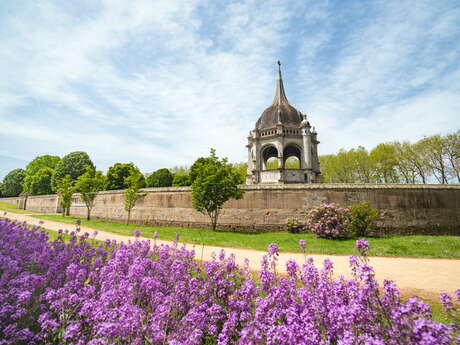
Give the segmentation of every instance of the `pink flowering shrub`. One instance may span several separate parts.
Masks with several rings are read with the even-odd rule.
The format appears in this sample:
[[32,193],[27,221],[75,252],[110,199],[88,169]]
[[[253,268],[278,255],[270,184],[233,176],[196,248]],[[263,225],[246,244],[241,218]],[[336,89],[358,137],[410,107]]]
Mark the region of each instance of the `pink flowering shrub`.
[[349,257],[354,279],[332,279],[333,265],[326,259],[323,268],[318,270],[310,257],[302,266],[291,260],[286,265],[288,276],[284,277],[276,274],[278,246],[271,243],[263,260],[258,283],[252,278],[246,263],[244,267],[237,266],[233,255],[227,256],[223,251],[211,261],[198,265],[194,259],[194,252],[175,242],[172,246],[156,245],[139,239],[127,244],[106,241],[95,248],[88,244],[88,233],[78,239],[75,232],[70,233],[70,242],[65,243],[61,237],[50,243],[47,233],[37,227],[31,230],[24,225],[0,218],[0,344],[31,345],[45,344],[92,345],[126,344],[135,345],[212,345],[272,345],[345,345],[358,344],[381,345],[455,345],[456,327],[432,321],[429,306],[415,298],[403,302],[394,283],[385,280],[382,293],[367,259],[368,244],[365,240],[355,243],[360,255]]
[[342,239],[351,237],[353,234],[349,226],[350,220],[350,214],[349,209],[340,207],[333,203],[322,203],[320,206],[310,209],[307,214],[306,219],[306,228],[317,235],[316,237],[332,239]]

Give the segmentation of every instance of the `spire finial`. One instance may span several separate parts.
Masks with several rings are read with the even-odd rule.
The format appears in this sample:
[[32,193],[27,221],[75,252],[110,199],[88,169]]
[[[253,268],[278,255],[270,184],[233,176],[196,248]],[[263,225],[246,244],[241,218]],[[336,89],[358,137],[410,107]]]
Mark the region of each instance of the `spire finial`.
[[284,103],[289,104],[285,94],[282,78],[281,69],[281,64],[280,60],[277,61],[278,67],[278,73],[279,71],[275,97],[273,103],[274,104],[278,104]]

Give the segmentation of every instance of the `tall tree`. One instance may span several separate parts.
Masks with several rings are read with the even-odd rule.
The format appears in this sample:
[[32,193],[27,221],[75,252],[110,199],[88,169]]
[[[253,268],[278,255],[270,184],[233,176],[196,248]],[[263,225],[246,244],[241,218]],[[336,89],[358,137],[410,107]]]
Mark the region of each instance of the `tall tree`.
[[4,177],[2,185],[2,197],[14,197],[19,195],[23,190],[22,186],[24,179],[25,175],[25,171],[22,169],[15,169],[11,171]]
[[460,130],[455,133],[450,134],[446,136],[445,141],[445,153],[447,160],[449,164],[449,169],[448,167],[449,175],[458,183],[460,183]]
[[370,152],[370,156],[375,166],[376,175],[378,182],[385,183],[399,183],[399,177],[396,169],[398,164],[397,157],[394,145],[391,143],[383,143],[378,145]]
[[135,175],[139,178],[143,188],[145,185],[145,180],[139,169],[132,163],[116,163],[108,169],[107,176],[107,190],[115,190],[124,189],[128,187],[126,183],[126,178]]
[[162,168],[157,170],[147,177],[146,182],[147,187],[168,187],[172,186],[173,180],[173,176],[171,172],[167,169],[166,168]]
[[369,154],[367,150],[363,146],[360,146],[356,149],[351,149],[348,153],[350,156],[350,162],[351,160],[350,168],[355,172],[354,177],[355,175],[355,182],[364,183],[369,183],[374,182],[375,167]]
[[75,182],[70,175],[66,175],[66,176],[59,180],[57,188],[57,193],[59,197],[59,203],[61,207],[62,213],[64,217],[69,215],[72,200],[72,196],[75,191]]
[[397,158],[397,167],[399,174],[403,178],[405,183],[416,183],[416,179],[418,174],[417,169],[414,164],[413,151],[411,142],[406,141],[404,142],[395,142],[393,143],[395,150]]
[[419,142],[424,148],[428,165],[437,181],[442,184],[448,183],[448,179],[446,162],[445,157],[446,144],[446,140],[439,135],[433,135],[435,136],[426,137]]
[[196,177],[192,185],[192,204],[195,209],[210,217],[212,229],[215,230],[217,225],[219,215],[223,205],[228,199],[242,199],[244,192],[238,187],[241,177],[236,169],[230,164],[226,158],[220,159],[216,156],[215,150],[211,149],[210,157],[201,160],[198,168]]
[[51,181],[53,173],[53,169],[48,167],[44,167],[37,171],[34,175],[30,176],[26,175],[25,180],[28,179],[23,185],[27,184],[27,189],[23,190],[33,195],[43,195],[52,194]]
[[27,192],[34,195],[52,194],[51,182],[51,178],[52,177],[48,178],[49,172],[53,173],[53,171],[60,160],[59,156],[43,155],[35,158],[26,166],[23,187],[24,192]]
[[94,171],[95,167],[93,163],[86,152],[79,151],[75,151],[64,156],[60,162],[56,166],[52,178],[52,187],[55,191],[59,183],[59,180],[63,178],[68,174],[72,180],[76,180],[78,177],[86,172],[86,168],[90,166]]
[[172,186],[190,186],[191,184],[190,178],[189,174],[179,173],[173,173],[173,179]]
[[107,180],[105,175],[100,171],[95,171],[92,167],[87,167],[85,173],[79,176],[76,182],[76,191],[81,193],[82,198],[87,208],[87,219],[90,220],[91,211],[94,205],[94,202],[98,192],[105,190]]
[[211,162],[212,162],[212,159],[209,157],[201,157],[197,159],[190,168],[189,174],[192,185],[193,183],[198,175],[199,175],[202,166]]
[[135,206],[138,200],[146,195],[145,193],[140,193],[140,188],[142,188],[145,183],[143,175],[140,173],[134,173],[133,175],[126,177],[124,182],[127,186],[124,192],[125,201],[124,206],[125,211],[127,211],[127,219],[126,224],[130,224],[131,211]]

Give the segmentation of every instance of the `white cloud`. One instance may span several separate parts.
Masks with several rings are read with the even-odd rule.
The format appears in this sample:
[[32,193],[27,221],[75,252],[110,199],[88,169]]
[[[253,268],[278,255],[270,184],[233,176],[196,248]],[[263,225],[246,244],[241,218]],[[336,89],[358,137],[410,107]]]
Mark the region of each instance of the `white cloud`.
[[[27,159],[47,152],[62,155],[73,150],[86,150],[101,167],[120,161],[132,161],[146,171],[166,166],[190,164],[199,156],[207,154],[210,147],[234,161],[245,161],[246,135],[274,95],[275,60],[285,57],[291,63],[286,74],[288,96],[299,109],[308,112],[319,131],[322,153],[360,144],[368,146],[387,139],[409,138],[444,130],[455,122],[453,115],[458,109],[454,79],[441,80],[440,76],[459,56],[459,48],[444,49],[440,59],[438,41],[454,41],[453,27],[459,17],[458,12],[431,11],[420,4],[412,7],[383,3],[379,16],[341,33],[346,41],[336,48],[339,20],[331,3],[279,1],[233,1],[220,6],[211,1],[141,1],[131,2],[106,0],[88,12],[79,9],[69,10],[70,3],[63,7],[49,2],[29,5],[8,18],[0,28],[8,28],[10,35],[1,35],[2,46],[7,48],[0,53],[1,92],[0,103],[0,153]],[[324,61],[324,49],[336,49],[335,57]],[[435,121],[428,113],[436,109],[444,114]],[[416,126],[401,125],[401,118],[414,121]]]

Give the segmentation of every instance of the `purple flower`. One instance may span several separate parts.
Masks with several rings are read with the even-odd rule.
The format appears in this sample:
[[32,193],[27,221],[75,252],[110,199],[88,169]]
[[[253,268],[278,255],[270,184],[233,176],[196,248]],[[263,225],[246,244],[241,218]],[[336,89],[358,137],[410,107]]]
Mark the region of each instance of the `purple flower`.
[[79,219],[77,220],[76,221],[76,225],[79,226],[81,225],[81,220]]
[[153,238],[156,239],[158,238],[158,232],[155,231],[153,235]]
[[306,243],[306,241],[302,239],[300,240],[299,241],[299,246],[303,249],[305,249]]
[[177,233],[175,235],[175,240],[178,241],[179,241],[180,237],[180,235],[181,234]]
[[450,312],[452,310],[453,306],[452,297],[448,294],[444,292],[441,292],[440,295],[440,300],[446,312]]
[[137,238],[138,238],[142,235],[141,234],[140,230],[136,229],[134,232],[134,236]]
[[[150,344],[173,344],[196,345],[206,343],[231,345],[244,344],[319,344],[332,342],[343,345],[353,344],[394,345],[453,345],[456,340],[456,327],[436,322],[431,317],[429,306],[414,297],[401,301],[399,290],[393,282],[385,281],[382,289],[375,277],[372,267],[363,263],[362,257],[352,257],[350,261],[355,278],[332,278],[332,262],[325,260],[323,269],[319,270],[310,258],[300,267],[293,259],[286,262],[288,276],[276,275],[276,257],[279,253],[278,246],[273,243],[268,247],[269,257],[264,254],[258,278],[253,277],[248,268],[237,266],[234,255],[222,253],[212,261],[196,262],[193,251],[173,245],[151,246],[149,241],[116,242],[109,240],[91,245],[85,241],[87,233],[79,238],[73,233],[69,242],[58,240],[51,242],[45,232],[29,229],[27,224],[15,223],[7,219],[0,219],[0,266],[2,277],[0,305],[0,326],[3,344],[23,344],[38,345],[45,339],[53,339],[52,344],[99,345],[106,342],[121,344],[143,344],[147,338]],[[449,308],[453,304],[452,297],[443,293],[440,300]],[[359,245],[359,251],[368,246]]]
[[269,255],[273,257],[274,256],[278,256],[279,254],[279,249],[277,244],[275,243],[271,243],[268,247],[268,251]]
[[364,256],[368,252],[369,248],[369,244],[368,241],[364,240],[357,240],[355,243],[355,247],[360,253],[360,254]]

